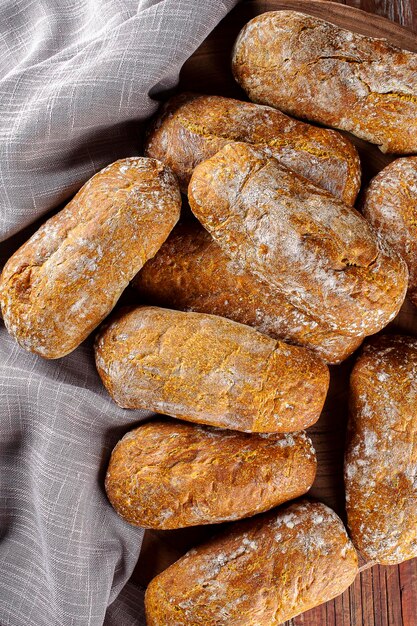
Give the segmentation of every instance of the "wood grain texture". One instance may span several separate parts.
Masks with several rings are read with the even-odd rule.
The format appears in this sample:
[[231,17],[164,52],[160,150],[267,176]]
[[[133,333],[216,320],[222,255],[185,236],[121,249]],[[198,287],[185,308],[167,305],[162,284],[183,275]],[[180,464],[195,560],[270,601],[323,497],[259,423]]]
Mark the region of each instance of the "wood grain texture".
[[416,0],[347,0],[341,3],[356,8],[361,9],[367,12],[382,16],[400,24],[414,31],[417,31],[417,4]]
[[[283,8],[303,11],[359,33],[379,37],[385,37],[393,44],[417,52],[417,39],[413,31],[417,32],[417,0],[347,0],[338,4],[324,0],[247,0],[240,3],[215,30],[184,66],[179,88],[246,99],[243,93],[233,81],[229,68],[230,53],[234,41],[241,27],[250,19],[261,12]],[[287,622],[285,626],[417,626],[417,558],[397,566],[383,567],[362,563],[362,571],[352,586],[344,594],[331,601]],[[310,493],[332,507],[345,519],[342,471],[347,413],[347,395],[349,375],[354,361],[354,357],[340,365],[331,368],[331,388],[321,419],[309,431],[317,451],[318,461],[317,478]],[[216,525],[175,531],[146,532],[142,552],[133,579],[143,587],[153,577],[193,546],[218,530]],[[355,139],[361,155],[364,171],[364,184],[394,158],[383,154],[375,147]],[[407,300],[399,315],[387,330],[417,335],[417,310]],[[370,17],[359,8],[374,14]]]

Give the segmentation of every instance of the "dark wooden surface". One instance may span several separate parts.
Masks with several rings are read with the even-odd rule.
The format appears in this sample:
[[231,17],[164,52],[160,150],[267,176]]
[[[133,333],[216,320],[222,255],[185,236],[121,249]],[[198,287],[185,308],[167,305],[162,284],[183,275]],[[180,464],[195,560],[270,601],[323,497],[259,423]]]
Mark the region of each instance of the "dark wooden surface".
[[[258,13],[279,8],[291,8],[308,12],[360,33],[387,37],[392,43],[417,52],[417,0],[345,0],[337,4],[323,0],[289,0],[281,2],[274,0],[245,0],[219,26],[186,64],[181,75],[180,88],[244,98],[243,94],[232,80],[228,66],[231,46],[242,25]],[[417,626],[417,558],[399,566],[381,567],[361,562],[363,570],[349,590],[337,598],[287,622],[288,626]],[[318,423],[310,431],[318,454],[319,470],[311,494],[328,504],[344,518],[344,497],[342,476],[343,454],[347,412],[347,384],[354,357],[340,366],[331,368],[332,383],[325,409]],[[133,580],[143,586],[191,547],[218,529],[212,527],[202,527],[177,531],[146,532],[143,547]],[[364,184],[393,158],[382,154],[375,148],[363,142],[355,141],[360,151],[364,172]],[[407,302],[390,329],[417,335],[417,311]],[[375,15],[370,15],[354,9],[361,9]],[[399,28],[394,21],[409,29]]]
[[417,33],[417,0],[337,0],[340,4],[344,4],[353,7],[361,9],[367,12],[381,16],[400,24]]

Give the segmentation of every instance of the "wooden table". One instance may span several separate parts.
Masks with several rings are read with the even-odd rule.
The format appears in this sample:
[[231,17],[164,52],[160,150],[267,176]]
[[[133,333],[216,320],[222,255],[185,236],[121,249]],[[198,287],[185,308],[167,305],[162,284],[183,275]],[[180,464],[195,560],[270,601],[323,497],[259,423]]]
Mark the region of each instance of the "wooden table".
[[[417,626],[417,558],[399,566],[383,567],[379,566],[369,567],[363,562],[364,568],[350,589],[334,600],[318,607],[286,623],[293,626]],[[332,369],[333,392],[318,423],[310,432],[317,450],[319,465],[318,477],[310,493],[333,508],[344,518],[344,501],[342,475],[344,437],[347,415],[347,382],[354,358]],[[215,531],[214,527],[202,527],[176,531],[156,532],[146,531],[141,555],[132,580],[143,586],[191,547]],[[417,0],[340,0],[339,4],[349,5],[390,19],[408,28],[410,33],[401,32],[402,46],[417,51],[417,42],[411,31],[417,32]],[[181,80],[182,88],[198,90],[198,66],[207,55],[208,63],[203,73],[200,90],[207,93],[207,85],[214,79],[212,93],[241,97],[236,87],[220,78],[216,87],[216,68],[228,58],[225,50],[224,59],[213,60],[211,49],[203,44],[200,56],[196,55],[187,63]],[[417,312],[407,303],[395,325],[401,332],[417,334]],[[369,165],[364,174],[365,181],[392,159],[372,150],[368,156]],[[214,38],[229,37],[241,27],[234,13],[214,33]],[[322,3],[317,5],[312,11],[330,20],[330,12],[340,13],[348,28],[350,15],[344,15],[344,8]],[[366,16],[360,15],[352,18],[357,30],[361,31],[360,21],[366,20]],[[301,10],[308,0],[295,1],[288,3]],[[279,2],[266,1],[261,4],[268,8],[279,8]],[[246,0],[239,7],[239,12],[245,5],[250,19],[251,0]],[[388,29],[386,34],[389,38],[390,26],[383,22],[379,27]],[[399,36],[393,25],[392,36]],[[367,153],[369,148],[358,145]]]
[[339,3],[361,9],[368,12],[382,16],[400,24],[416,33],[417,31],[417,0],[333,0]]

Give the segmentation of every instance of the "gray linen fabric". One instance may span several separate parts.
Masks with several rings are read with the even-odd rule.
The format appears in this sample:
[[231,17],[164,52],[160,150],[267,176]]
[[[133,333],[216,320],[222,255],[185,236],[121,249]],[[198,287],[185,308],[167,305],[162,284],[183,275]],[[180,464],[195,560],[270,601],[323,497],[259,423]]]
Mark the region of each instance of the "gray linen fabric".
[[143,532],[123,522],[107,503],[103,487],[105,469],[112,447],[130,426],[142,419],[144,413],[119,409],[106,393],[95,370],[91,342],[87,342],[70,355],[58,361],[47,361],[22,350],[1,326],[0,340],[0,625],[44,626],[102,624],[107,607],[116,597],[130,575],[138,557]]
[[0,6],[0,242],[73,194],[84,181],[105,164],[118,158],[136,153],[136,138],[132,122],[144,119],[155,111],[157,105],[151,97],[176,84],[179,69],[236,0],[2,0]]
[[[64,359],[49,362],[23,351],[7,334],[0,319],[0,626],[130,626],[145,624],[139,591],[127,582],[139,555],[142,532],[119,519],[107,502],[103,488],[104,471],[112,448],[125,431],[145,417],[144,412],[120,410],[108,397],[95,370],[90,339]],[[1,0],[0,7],[0,237],[0,258],[11,245],[5,240],[69,197],[83,182],[104,165],[120,157],[137,153],[137,123],[152,114],[157,106],[152,97],[175,85],[181,65],[237,0]]]

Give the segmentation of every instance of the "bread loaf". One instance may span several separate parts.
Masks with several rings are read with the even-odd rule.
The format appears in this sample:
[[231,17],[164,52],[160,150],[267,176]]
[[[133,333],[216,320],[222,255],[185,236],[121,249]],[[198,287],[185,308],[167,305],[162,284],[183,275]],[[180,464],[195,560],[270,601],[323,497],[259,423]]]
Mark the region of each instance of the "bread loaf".
[[357,556],[341,521],[333,511],[321,503],[304,500],[235,525],[206,543],[192,550],[152,580],[146,592],[145,601],[147,625],[155,626],[277,626],[301,613],[333,598],[343,592],[353,581],[357,573]]
[[17,340],[21,346],[46,358],[59,358],[74,350],[109,313],[127,285],[144,263],[156,253],[179,218],[181,197],[174,175],[161,163],[153,159],[131,157],[116,162],[103,169],[88,181],[65,208],[45,223],[9,260],[3,270],[0,283],[0,300],[6,328]]
[[223,251],[245,271],[254,274],[260,279],[285,294],[293,305],[337,332],[359,337],[377,332],[395,317],[405,297],[408,275],[405,263],[374,231],[365,219],[355,210],[289,170],[272,158],[244,143],[227,144],[217,154],[201,164],[194,170],[189,187],[189,200],[193,213],[212,235]]
[[230,261],[208,232],[196,222],[181,223],[176,226],[155,257],[146,264],[133,280],[133,284],[143,301],[156,305],[187,311],[193,311],[218,315],[252,327],[269,336],[311,349],[328,363],[339,363],[350,355],[361,343],[362,337],[352,337],[338,333],[322,323],[320,319],[316,320],[291,304],[287,297]]
[[145,148],[145,153],[168,164],[178,177],[182,190],[186,192],[192,172],[196,165],[212,156],[221,148],[232,141],[246,142],[266,151],[291,169],[350,204],[354,204],[360,185],[360,164],[357,152],[352,143],[337,132],[317,127],[292,119],[272,108],[218,96],[202,96],[190,94],[179,94],[166,103],[150,130]]
[[355,545],[365,558],[384,564],[395,564],[417,556],[417,338],[394,336],[382,336],[367,345],[352,371],[350,387],[350,416],[345,466],[346,506],[351,537]]
[[246,326],[220,317],[196,313],[187,313],[154,307],[139,307],[131,310],[124,310],[111,319],[98,336],[96,344],[96,364],[103,382],[113,399],[123,408],[146,409],[199,423],[250,432],[286,432],[300,430],[316,422],[321,412],[326,395],[329,381],[329,370],[320,359],[305,349],[274,340]]
[[373,226],[403,258],[407,264],[409,272],[408,295],[417,307],[417,157],[406,157],[397,160],[385,167],[371,182],[365,194],[363,206],[363,213]]
[[291,434],[247,434],[184,423],[158,420],[141,426],[126,434],[113,451],[106,477],[106,489],[110,502],[121,517],[132,524],[155,529],[170,529],[202,524],[216,523],[250,516],[307,493],[314,480],[316,469],[316,456],[311,441],[304,431]]
[[288,114],[344,130],[377,145],[383,152],[408,153],[417,151],[417,54],[390,45],[386,40],[373,38],[353,33],[315,17],[292,11],[266,12],[254,18],[242,29],[235,44],[232,67],[235,78],[253,101],[277,107]]

